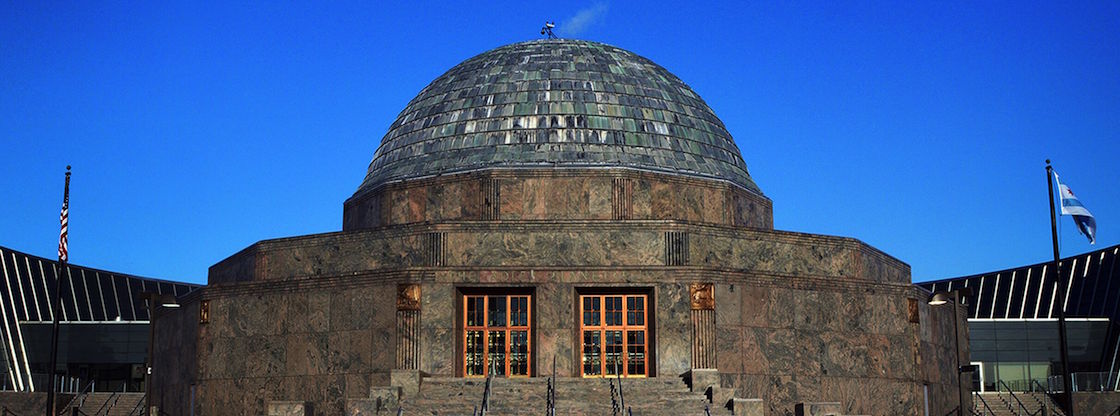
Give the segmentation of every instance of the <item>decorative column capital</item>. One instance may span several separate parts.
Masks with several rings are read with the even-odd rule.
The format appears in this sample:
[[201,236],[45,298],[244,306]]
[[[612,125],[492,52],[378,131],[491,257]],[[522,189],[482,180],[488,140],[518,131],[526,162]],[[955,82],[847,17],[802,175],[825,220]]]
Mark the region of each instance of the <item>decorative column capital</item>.
[[397,289],[397,311],[417,311],[421,310],[421,286],[418,284],[398,284]]
[[715,310],[713,285],[712,283],[691,283],[690,286],[691,310]]

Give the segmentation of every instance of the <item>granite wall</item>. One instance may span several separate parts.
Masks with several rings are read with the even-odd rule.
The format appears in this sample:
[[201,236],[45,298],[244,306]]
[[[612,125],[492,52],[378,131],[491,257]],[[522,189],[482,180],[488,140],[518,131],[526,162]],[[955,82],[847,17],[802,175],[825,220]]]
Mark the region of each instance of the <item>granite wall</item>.
[[668,233],[683,233],[687,262],[681,266],[730,271],[739,270],[786,276],[824,277],[880,283],[909,284],[908,266],[854,239],[757,229],[741,229],[695,224],[671,220],[649,220],[620,223],[577,221],[567,222],[552,221],[483,223],[473,222],[432,225],[416,224],[385,229],[335,233],[262,241],[210,267],[210,285],[259,280],[283,280],[353,275],[372,272],[424,267],[468,268],[663,267],[670,263]]
[[[722,387],[734,390],[737,397],[762,399],[771,415],[792,415],[797,402],[840,402],[845,414],[921,414],[924,406],[924,386],[928,386],[932,414],[944,414],[956,406],[957,397],[950,308],[931,309],[920,290],[902,286],[843,285],[779,284],[765,286],[729,283],[716,285],[718,365]],[[908,303],[919,300],[920,322],[908,320]]]
[[345,398],[368,398],[371,386],[389,384],[390,370],[394,368],[396,349],[396,278],[382,275],[378,284],[359,279],[349,282],[336,281],[325,285],[320,282],[299,281],[277,286],[247,285],[212,286],[205,289],[200,299],[209,302],[210,318],[208,323],[199,324],[197,379],[201,414],[262,414],[269,401],[306,401],[314,403],[317,414],[342,414]]
[[657,173],[623,169],[518,169],[514,170],[494,170],[421,179],[389,184],[353,197],[345,203],[343,229],[347,231],[413,223],[474,220],[574,220],[671,219],[702,223],[773,229],[772,204],[768,198],[726,182],[703,180]]
[[1092,415],[1109,416],[1120,415],[1120,392],[1078,392],[1073,394],[1073,399],[1076,415]]
[[[492,288],[522,288],[534,294],[532,375],[546,374],[554,357],[560,376],[577,376],[579,356],[576,299],[581,291],[615,288],[652,295],[651,375],[676,378],[692,369],[689,283],[715,283],[716,357],[723,397],[763,398],[771,415],[790,415],[798,402],[837,401],[851,414],[918,414],[928,390],[932,410],[941,415],[957,405],[950,308],[932,308],[925,303],[927,294],[909,283],[909,266],[853,239],[662,220],[622,221],[516,221],[421,224],[262,241],[212,267],[209,285],[198,298],[209,303],[210,322],[197,325],[197,394],[203,415],[234,409],[247,413],[262,412],[269,401],[308,401],[322,415],[342,412],[346,398],[367,398],[371,387],[388,386],[396,355],[396,285],[411,282],[421,286],[419,369],[428,376],[462,376],[459,304],[464,291]],[[164,402],[184,404],[186,375],[174,401],[165,392]],[[962,333],[961,346],[967,346],[967,333]]]

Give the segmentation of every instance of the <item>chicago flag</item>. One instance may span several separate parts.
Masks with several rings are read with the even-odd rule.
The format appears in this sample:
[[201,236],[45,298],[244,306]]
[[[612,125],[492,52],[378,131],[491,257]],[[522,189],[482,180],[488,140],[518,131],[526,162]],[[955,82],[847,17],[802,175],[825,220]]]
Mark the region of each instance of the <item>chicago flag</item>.
[[1096,224],[1093,216],[1082,204],[1073,193],[1067,185],[1061,183],[1058,179],[1058,175],[1054,171],[1055,181],[1058,185],[1061,202],[1061,215],[1068,215],[1072,216],[1080,231],[1084,235],[1089,239],[1090,244],[1095,244],[1095,238]]

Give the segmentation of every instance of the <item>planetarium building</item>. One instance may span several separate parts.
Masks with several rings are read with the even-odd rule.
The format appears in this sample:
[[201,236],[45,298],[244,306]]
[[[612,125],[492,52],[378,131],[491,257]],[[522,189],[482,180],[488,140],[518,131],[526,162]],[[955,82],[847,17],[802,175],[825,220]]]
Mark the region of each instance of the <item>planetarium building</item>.
[[831,409],[829,414],[943,415],[959,405],[958,356],[967,356],[967,332],[959,330],[961,350],[955,350],[953,310],[964,320],[964,308],[928,306],[929,292],[911,284],[908,265],[854,239],[773,230],[771,203],[750,176],[742,153],[720,120],[691,87],[660,66],[629,51],[599,43],[571,40],[538,40],[499,47],[466,60],[433,81],[405,106],[374,152],[364,180],[344,205],[343,231],[258,242],[210,268],[208,285],[180,299],[181,308],[157,311],[152,403],[170,414],[368,414],[401,408],[404,414],[473,414],[489,385],[489,411],[495,414],[542,413],[552,390],[560,414],[609,414],[616,389],[635,414],[702,414],[706,405],[718,413],[783,415]]

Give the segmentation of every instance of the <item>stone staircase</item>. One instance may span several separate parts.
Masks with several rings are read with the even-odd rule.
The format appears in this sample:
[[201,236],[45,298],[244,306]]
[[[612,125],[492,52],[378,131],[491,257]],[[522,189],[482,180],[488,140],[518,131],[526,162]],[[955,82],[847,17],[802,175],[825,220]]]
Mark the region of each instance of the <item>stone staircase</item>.
[[[677,378],[622,379],[626,404],[634,416],[703,415],[709,399],[702,393],[689,391],[689,387]],[[485,386],[485,379],[441,378],[425,378],[417,397],[405,397],[402,402],[405,415],[433,415],[448,416],[471,415],[480,404]],[[517,379],[495,378],[492,385],[489,415],[542,415],[546,408],[547,378]],[[606,379],[558,378],[556,386],[556,415],[590,414],[609,415],[612,411],[610,385]],[[711,415],[730,415],[731,411],[713,405],[710,409]]]
[[[79,415],[98,416],[129,416],[130,412],[138,405],[144,396],[144,393],[89,393],[78,407]],[[68,416],[73,414],[71,408],[67,408],[58,414]]]
[[[992,416],[1025,416],[1029,415],[1044,416],[1065,416],[1058,404],[1054,402],[1050,396],[1041,392],[1017,392],[1013,394],[1020,400],[1016,401],[1009,392],[1000,392],[996,393],[979,393],[991,410],[991,414],[984,409],[978,400],[974,400],[974,412],[979,415]],[[1042,408],[1046,409],[1044,414]]]

